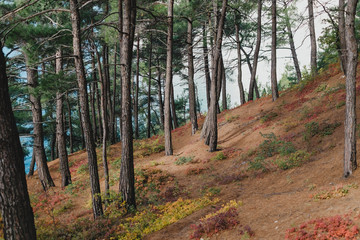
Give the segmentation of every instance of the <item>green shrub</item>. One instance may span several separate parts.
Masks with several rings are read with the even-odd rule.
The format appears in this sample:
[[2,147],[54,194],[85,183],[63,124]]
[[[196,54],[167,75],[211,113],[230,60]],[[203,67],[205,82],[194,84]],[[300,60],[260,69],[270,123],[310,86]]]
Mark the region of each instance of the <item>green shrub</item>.
[[175,162],[176,165],[183,165],[190,162],[194,159],[194,156],[188,156],[190,157],[181,156],[183,157],[179,157]]
[[308,152],[301,150],[299,150],[295,152],[290,154],[289,156],[282,158],[278,158],[275,162],[275,163],[280,169],[285,170],[300,166],[304,163],[309,161],[310,155]]
[[210,159],[214,161],[215,160],[223,160],[227,158],[227,156],[221,151],[219,152],[213,157]]
[[324,136],[332,135],[337,127],[339,127],[341,124],[337,122],[332,124],[326,123],[320,125],[316,122],[314,121],[306,124],[305,125],[305,130],[303,134],[304,140],[307,141],[308,141],[313,137],[317,135]]
[[320,92],[324,91],[325,89],[326,91],[327,85],[326,83],[323,83],[319,85],[315,90],[317,93]]
[[81,165],[80,165],[77,170],[77,173],[80,174],[85,173],[83,172],[88,172],[89,171],[88,166],[88,164],[86,163]]

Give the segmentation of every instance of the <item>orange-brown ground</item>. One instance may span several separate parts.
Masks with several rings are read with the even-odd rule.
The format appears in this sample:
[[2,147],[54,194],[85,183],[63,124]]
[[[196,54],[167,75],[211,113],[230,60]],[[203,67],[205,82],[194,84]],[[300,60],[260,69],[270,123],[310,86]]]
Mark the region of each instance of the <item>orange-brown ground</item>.
[[[345,89],[341,86],[346,82],[337,68],[333,67],[329,72],[324,74],[304,87],[282,92],[277,102],[272,102],[269,96],[222,113],[218,117],[218,147],[228,157],[223,160],[211,160],[217,153],[210,153],[200,138],[200,131],[192,137],[189,124],[173,131],[174,156],[164,156],[163,152],[152,154],[148,156],[140,156],[140,151],[135,151],[135,169],[145,169],[160,170],[172,177],[161,187],[161,194],[176,181],[181,192],[177,196],[188,198],[200,197],[210,188],[221,191],[215,195],[222,200],[219,204],[233,200],[240,200],[244,203],[239,209],[238,219],[241,225],[248,225],[255,233],[254,239],[285,239],[286,230],[315,218],[348,214],[359,215],[360,188],[351,188],[345,196],[316,201],[312,196],[323,190],[330,190],[335,186],[360,183],[360,170],[347,179],[342,178],[342,166],[344,142],[344,103]],[[254,158],[247,154],[265,140],[259,133],[273,133],[277,136],[292,142],[297,148],[312,153],[310,161],[302,166],[286,170],[280,170],[272,165],[269,172],[248,170],[248,162]],[[72,203],[71,209],[55,217],[66,223],[70,223],[82,216],[92,216],[89,206],[90,192],[87,172],[78,172],[79,167],[86,162],[86,152],[82,151],[70,155],[73,182],[83,182],[84,187],[75,194],[69,194],[69,190],[59,188],[60,176],[58,170],[58,160],[48,163],[56,185],[51,191],[59,195],[52,206],[56,210],[71,199]],[[145,239],[188,239],[192,232],[191,225],[198,223],[199,219],[215,209],[207,207],[181,220],[145,237]],[[315,136],[305,141],[303,135],[305,124],[313,121],[320,124],[331,123],[340,123],[333,133],[327,136]],[[109,147],[110,177],[115,180],[111,188],[117,191],[119,170],[114,168],[112,164],[121,154],[121,143]],[[241,239],[239,226],[212,235],[209,239]],[[35,176],[28,179],[29,190],[32,196],[40,196],[42,190],[35,172]],[[49,214],[44,204],[34,208],[38,219],[49,219]],[[174,161],[182,156],[194,156],[193,162],[177,166]],[[101,188],[104,184],[102,164],[99,163],[100,178],[102,177]],[[199,120],[201,127],[204,117]],[[321,86],[326,85],[326,89],[321,90]],[[148,143],[158,138],[153,137]]]

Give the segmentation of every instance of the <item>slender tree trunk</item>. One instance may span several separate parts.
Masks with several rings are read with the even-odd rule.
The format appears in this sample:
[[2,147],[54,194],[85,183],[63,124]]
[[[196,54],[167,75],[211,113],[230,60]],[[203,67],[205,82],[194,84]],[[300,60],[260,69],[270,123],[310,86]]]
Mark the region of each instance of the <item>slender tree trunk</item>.
[[340,60],[342,69],[345,75],[346,75],[347,71],[346,72],[347,62],[347,58],[346,51],[347,53],[346,40],[345,20],[345,0],[339,0],[339,21],[339,33],[340,51],[341,55],[340,56]]
[[117,91],[116,87],[117,73],[117,57],[118,47],[117,43],[114,50],[114,77],[113,81],[112,106],[112,115],[111,124],[112,128],[111,143],[114,144],[116,143],[116,113],[115,115],[116,109],[116,97]]
[[80,96],[78,95],[80,95],[78,92],[77,97],[77,104],[79,116],[80,125],[81,135],[81,149],[85,149],[86,148],[85,144],[85,140],[83,124],[82,125],[83,120],[82,119],[83,117],[81,113],[82,111],[80,104]]
[[[189,95],[189,105],[190,119],[192,128],[191,135],[195,134],[198,129],[197,117],[196,110],[196,98],[195,93],[194,72],[193,51],[193,38],[192,33],[193,29],[192,20],[190,19],[188,20],[187,33],[187,40],[188,48],[187,46],[188,54],[188,73]],[[188,0],[188,3],[190,3],[190,0]]]
[[245,99],[245,94],[243,85],[242,80],[242,63],[241,48],[241,43],[239,37],[239,30],[240,32],[239,25],[237,24],[235,24],[236,39],[237,45],[238,64],[238,84],[240,96],[240,105],[245,104],[246,100]]
[[69,150],[70,154],[73,153],[73,135],[72,120],[72,116],[70,103],[68,93],[66,93],[66,100],[68,112],[68,120],[69,136]]
[[98,171],[96,150],[91,127],[90,121],[88,101],[87,93],[87,89],[83,59],[81,48],[80,29],[80,18],[79,13],[78,4],[77,0],[70,0],[70,5],[71,19],[73,39],[73,48],[74,54],[77,79],[79,90],[79,96],[81,108],[82,124],[84,130],[84,134],[86,146],[88,157],[88,163],[91,189],[93,214],[95,219],[103,215],[102,202],[101,204],[100,188]]
[[222,106],[223,110],[227,110],[228,108],[227,104],[227,100],[226,83],[226,76],[225,69],[223,61],[222,62]]
[[356,7],[358,2],[357,0],[348,0],[347,6],[346,17],[346,44],[347,48],[346,87],[346,103],[345,122],[344,129],[345,127],[344,161],[344,177],[349,177],[357,167],[356,154],[356,74],[358,58],[358,49],[354,26],[355,22]]
[[172,141],[171,132],[171,115],[170,104],[172,85],[172,61],[173,55],[172,51],[173,45],[173,10],[174,0],[168,0],[168,17],[167,22],[168,26],[167,45],[167,53],[166,70],[165,93],[165,97],[164,126],[165,148],[165,155],[170,156],[168,155],[173,155]]
[[[120,71],[121,73],[121,64],[122,52],[121,47],[122,49],[123,30],[123,0],[118,0],[118,8],[119,16],[118,20],[119,36],[119,52],[120,58],[119,56],[120,64]],[[120,73],[120,80],[119,91],[121,95],[119,98],[119,111],[120,117],[119,115],[120,123],[120,139],[122,135],[122,125],[123,127],[122,120],[122,94],[123,90],[122,83],[122,74]]]
[[138,108],[139,86],[139,79],[140,71],[139,67],[140,63],[140,38],[141,37],[137,36],[137,51],[136,70],[136,84],[135,88],[134,111],[134,121],[135,135],[135,139],[138,139],[139,137],[139,127],[138,112]]
[[170,104],[171,102],[171,114],[174,126],[174,129],[178,128],[178,121],[177,117],[175,101],[174,90],[173,84],[171,84],[171,94],[170,92],[171,99]]
[[311,67],[311,73],[313,74],[317,74],[317,46],[316,42],[315,25],[314,21],[313,4],[313,0],[308,0],[308,4],[309,20],[310,39],[311,45],[311,61],[310,59]]
[[[96,115],[95,100],[96,96],[97,88],[96,89],[97,84],[96,65],[95,67],[96,62],[95,57],[93,51],[91,51],[91,55],[92,71],[92,78],[93,82],[91,84],[91,94],[90,99],[92,115],[92,124],[94,139],[96,142],[98,138],[97,133]],[[94,48],[95,48],[95,46],[91,46]]]
[[107,154],[106,149],[107,151],[108,129],[109,125],[108,124],[108,117],[107,113],[108,101],[107,103],[108,95],[108,86],[107,86],[110,82],[106,79],[106,75],[101,67],[101,63],[99,54],[97,50],[97,48],[95,48],[96,55],[97,59],[97,63],[100,81],[101,83],[101,104],[102,126],[103,135],[102,142],[102,158],[104,171],[105,187],[105,193],[108,198],[110,194],[109,191],[109,174],[107,158]]
[[221,55],[222,40],[223,30],[226,12],[227,0],[223,0],[222,5],[221,15],[217,30],[216,38],[216,42],[214,50],[213,65],[212,71],[211,92],[211,98],[210,96],[211,102],[210,107],[203,126],[201,137],[205,138],[205,142],[209,147],[210,152],[216,151],[217,145],[217,109],[216,111],[217,105],[217,82],[218,74],[217,72],[219,68]]
[[147,96],[148,100],[147,115],[147,138],[150,138],[151,118],[151,111],[150,113],[151,105],[151,87],[152,69],[152,36],[150,33],[149,42],[150,40],[149,53],[149,58],[148,62],[149,66],[148,73],[149,77],[148,82],[148,91]]
[[134,37],[136,18],[136,1],[128,0],[124,0],[123,27],[123,34],[121,42],[121,61],[122,95],[122,118],[123,118],[121,131],[122,137],[122,153],[121,158],[120,181],[119,189],[123,200],[125,201],[128,208],[136,208],[134,171],[133,154],[133,136],[131,106],[131,96],[130,92],[131,86],[131,72],[132,52]]
[[[56,94],[56,138],[58,149],[60,161],[61,186],[64,187],[72,183],[71,176],[69,168],[67,152],[66,147],[66,141],[64,129],[63,112],[63,94],[58,90]],[[62,50],[58,49],[56,53],[56,73],[59,74],[61,73],[63,67],[62,58]]]
[[32,111],[33,128],[34,144],[33,150],[35,154],[37,169],[40,181],[45,191],[50,187],[55,186],[55,185],[51,177],[49,169],[48,169],[44,146],[44,138],[42,120],[42,109],[41,104],[40,97],[33,94],[38,85],[37,76],[37,70],[30,66],[30,59],[28,54],[24,53],[26,61],[26,66],[27,78],[29,89],[30,95],[30,99]]
[[32,158],[30,163],[28,175],[27,175],[28,177],[33,176],[34,172],[35,164],[35,155],[33,151],[32,156]]
[[286,26],[288,34],[289,42],[293,60],[297,78],[297,82],[300,82],[302,78],[301,72],[297,55],[295,46],[294,39],[291,27],[290,20],[289,20],[290,18],[288,14],[287,6],[285,3],[285,16]]
[[51,134],[50,141],[50,157],[51,161],[55,160],[56,158],[56,147],[57,149],[56,142],[56,128],[54,133],[53,131]]
[[[258,61],[259,54],[261,42],[261,31],[262,31],[261,27],[261,23],[262,5],[262,0],[258,0],[258,8],[257,27],[257,38],[255,50],[254,55],[254,59],[253,66],[251,74],[250,84],[249,89],[248,101],[252,101],[253,99],[254,89],[254,85],[256,85],[256,77]],[[256,95],[260,95],[257,89],[257,91]]]
[[158,77],[157,81],[158,87],[158,94],[159,108],[161,124],[161,128],[164,129],[164,109],[162,97],[162,92],[161,75],[161,69],[160,64],[158,59],[158,67],[157,65]]
[[206,92],[207,106],[209,110],[210,102],[210,92],[211,80],[209,66],[208,48],[207,45],[207,36],[206,27],[204,23],[203,28],[203,47],[204,65],[205,76]]
[[276,0],[272,0],[272,5],[271,9],[272,15],[272,35],[271,54],[271,82],[272,96],[272,100],[275,101],[279,98],[279,95],[277,83],[277,73],[276,69],[277,65],[277,56],[276,52],[277,42],[277,21],[276,17],[277,11]]
[[6,61],[2,49],[2,44],[0,41],[0,129],[0,188],[0,209],[3,222],[3,233],[5,239],[36,240],[36,233],[33,212],[31,207],[28,193],[26,180],[23,154],[16,125],[16,123],[11,106],[10,96],[8,89],[8,79],[6,73]]

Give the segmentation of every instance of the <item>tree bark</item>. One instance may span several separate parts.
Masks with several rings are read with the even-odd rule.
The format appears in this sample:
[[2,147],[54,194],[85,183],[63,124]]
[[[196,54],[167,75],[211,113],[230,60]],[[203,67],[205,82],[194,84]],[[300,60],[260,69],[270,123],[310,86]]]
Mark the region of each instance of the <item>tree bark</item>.
[[343,176],[346,177],[350,176],[357,167],[356,154],[356,72],[357,68],[358,56],[357,42],[355,34],[355,16],[356,12],[357,0],[348,0],[347,6],[346,17],[346,35],[347,57],[347,65],[346,69],[347,73],[346,78],[346,99],[345,122],[344,126],[345,130],[344,159],[344,172]]
[[[107,113],[108,101],[107,103],[108,95],[108,90],[107,92],[109,82],[106,78],[106,74],[103,71],[101,67],[101,63],[99,54],[96,47],[95,46],[95,51],[97,59],[97,63],[100,81],[101,83],[101,104],[102,126],[103,135],[102,142],[102,157],[104,172],[104,179],[105,193],[108,198],[110,194],[109,191],[109,174],[107,158],[107,154],[106,149],[107,151],[108,129],[109,125],[108,124],[108,118]],[[102,50],[105,51],[105,49]]]
[[136,18],[136,1],[128,0],[124,0],[123,27],[123,34],[121,42],[121,67],[122,89],[122,127],[121,131],[122,137],[122,153],[121,158],[120,181],[119,190],[120,190],[123,201],[125,201],[128,208],[136,208],[134,171],[133,154],[133,136],[131,106],[131,72],[132,52],[134,37]]
[[[189,107],[191,126],[191,135],[195,134],[198,129],[197,117],[196,110],[196,100],[195,91],[194,74],[193,45],[193,38],[192,34],[193,28],[193,24],[191,18],[188,19],[187,34],[187,39],[188,67],[188,74],[189,96]],[[190,0],[188,0],[188,3],[190,3]]]
[[70,103],[68,93],[66,93],[66,99],[68,114],[68,120],[69,136],[69,150],[70,154],[73,153],[73,135],[72,120],[72,116]]
[[[63,112],[63,94],[58,90],[56,94],[56,138],[59,155],[60,161],[61,186],[64,187],[72,183],[71,176],[69,168],[67,151],[66,148],[66,141],[64,129]],[[62,70],[62,50],[58,49],[56,53],[56,74],[60,74]]]
[[222,108],[223,110],[227,110],[228,108],[227,104],[227,100],[226,83],[226,74],[224,64],[223,60],[221,65],[222,67],[222,82],[221,80],[222,86]]
[[292,31],[290,22],[286,2],[285,5],[285,17],[286,25],[289,41],[291,51],[295,69],[297,77],[297,82],[300,82],[302,78],[301,72],[297,55],[295,46],[294,39]]
[[36,240],[36,234],[33,211],[31,207],[27,187],[25,173],[24,158],[20,142],[15,120],[12,109],[8,87],[8,79],[6,73],[6,61],[2,49],[2,44],[0,41],[0,129],[0,210],[4,225],[3,231],[5,239],[26,240]]
[[173,155],[172,141],[171,132],[171,115],[170,104],[172,85],[172,61],[173,55],[172,51],[173,45],[173,10],[174,0],[168,0],[168,17],[167,22],[168,26],[167,37],[167,49],[166,72],[165,90],[164,117],[164,126],[165,148],[165,155],[170,156],[168,155]]
[[[261,25],[262,3],[262,0],[258,0],[258,7],[257,26],[257,38],[255,50],[254,55],[254,59],[252,68],[251,75],[249,90],[248,101],[252,101],[253,99],[254,89],[254,85],[256,85],[256,77],[258,61],[259,54],[261,42],[261,30],[262,32]],[[258,89],[256,95],[260,95]]]
[[91,51],[91,56],[92,74],[92,79],[93,81],[90,86],[91,86],[91,93],[90,98],[92,117],[93,137],[96,142],[98,138],[97,131],[96,113],[95,102],[97,89],[96,87],[98,83],[97,82],[96,67],[95,63],[96,64],[95,56],[93,51]]
[[31,162],[29,167],[29,171],[27,175],[28,177],[33,176],[34,172],[35,164],[35,155],[33,151],[32,156]]
[[340,50],[341,56],[340,54],[340,59],[341,67],[345,75],[346,75],[347,71],[346,72],[347,62],[347,58],[346,51],[347,53],[346,40],[345,20],[345,0],[339,0],[339,17],[339,34]]
[[148,62],[149,66],[148,73],[149,77],[148,82],[148,89],[147,96],[148,100],[147,115],[147,138],[150,138],[151,134],[150,135],[151,121],[151,87],[152,69],[152,36],[150,33],[149,39],[150,43],[149,50],[149,57]]
[[116,128],[116,98],[117,90],[116,86],[117,74],[117,55],[118,47],[117,43],[114,50],[114,77],[113,81],[112,106],[112,116],[111,120],[112,132],[111,138],[110,140],[112,144],[115,144],[116,142],[116,137],[117,133]]
[[171,102],[171,116],[173,123],[174,129],[178,128],[179,124],[178,126],[178,121],[177,117],[175,101],[174,91],[174,87],[172,83],[171,84],[171,94],[170,92],[171,99],[170,104]]
[[245,104],[245,102],[246,102],[244,89],[242,81],[242,65],[241,46],[241,42],[239,38],[239,30],[240,32],[239,25],[237,24],[235,24],[235,31],[237,47],[238,63],[238,84],[240,96],[240,105]]
[[45,191],[51,187],[55,185],[51,177],[50,172],[47,165],[47,161],[45,153],[44,143],[44,139],[42,119],[42,110],[40,98],[39,96],[34,95],[35,90],[38,85],[37,74],[37,70],[30,66],[31,62],[30,58],[26,52],[24,52],[25,59],[26,63],[26,68],[28,85],[30,94],[29,98],[30,98],[32,112],[33,128],[34,143],[33,150],[35,154],[35,158],[40,182],[41,182],[42,186]]
[[140,63],[140,38],[141,37],[137,36],[137,47],[136,45],[137,50],[136,54],[137,58],[136,63],[136,79],[135,94],[134,99],[135,97],[134,104],[134,121],[135,135],[135,139],[138,139],[139,137],[139,129],[138,110],[138,105],[139,98],[138,100],[139,94],[139,79],[140,71],[139,67]]
[[157,81],[158,87],[158,94],[159,108],[161,124],[161,128],[164,129],[164,109],[162,97],[162,92],[161,75],[161,69],[160,64],[158,59],[158,67],[157,65],[158,77]]
[[208,48],[207,45],[207,36],[206,27],[204,23],[203,28],[203,47],[204,65],[205,76],[206,92],[207,106],[209,110],[210,102],[210,92],[211,80],[209,66]]
[[90,121],[88,101],[86,80],[85,76],[85,72],[82,53],[81,48],[80,22],[80,18],[77,0],[70,0],[70,6],[71,18],[73,41],[73,48],[75,61],[75,65],[78,85],[79,89],[79,95],[81,110],[82,121],[81,123],[83,127],[87,153],[88,157],[88,163],[90,179],[92,202],[93,214],[95,219],[103,215],[102,202],[101,204],[100,188],[98,171],[96,150],[91,127]]
[[313,0],[308,0],[308,4],[309,20],[310,39],[311,45],[311,61],[310,59],[311,67],[311,73],[316,75],[317,73],[317,47],[316,40],[315,27],[313,9]]
[[209,145],[209,151],[211,152],[216,151],[217,145],[217,103],[217,82],[218,74],[217,72],[219,68],[221,55],[222,40],[223,30],[226,12],[227,0],[223,0],[221,14],[220,19],[217,30],[216,38],[216,42],[214,50],[213,65],[212,70],[211,93],[211,98],[210,96],[211,101],[209,110],[205,120],[202,132],[202,137],[205,138],[205,143]]
[[277,73],[276,69],[277,65],[277,61],[276,57],[277,57],[276,51],[277,43],[277,20],[276,16],[277,12],[276,0],[272,0],[272,5],[271,9],[272,15],[272,35],[271,54],[271,82],[272,96],[272,100],[275,101],[279,98],[279,95],[277,83]]

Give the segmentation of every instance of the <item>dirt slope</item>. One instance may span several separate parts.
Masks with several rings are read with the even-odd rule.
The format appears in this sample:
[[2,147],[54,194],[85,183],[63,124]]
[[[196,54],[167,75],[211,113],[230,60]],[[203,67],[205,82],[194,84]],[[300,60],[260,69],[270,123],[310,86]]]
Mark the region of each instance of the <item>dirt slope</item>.
[[[158,200],[166,196],[167,190],[176,185],[179,190],[178,194],[171,196],[176,198],[180,197],[194,199],[210,192],[220,199],[219,205],[234,200],[243,201],[238,217],[239,225],[208,237],[210,239],[241,239],[241,230],[246,224],[256,233],[250,239],[284,239],[287,230],[315,218],[347,214],[360,215],[359,207],[360,191],[357,187],[360,181],[359,169],[348,179],[342,178],[344,104],[345,97],[344,78],[337,67],[333,66],[329,71],[320,75],[316,80],[281,93],[278,101],[272,102],[270,97],[266,97],[225,112],[219,115],[218,131],[219,135],[218,152],[210,153],[200,138],[200,131],[192,137],[189,124],[173,131],[174,156],[164,157],[163,152],[148,154],[141,148],[146,144],[150,145],[157,141],[162,142],[162,137],[155,137],[146,141],[136,141],[135,146],[135,168],[161,172],[166,174],[169,181],[162,183]],[[86,163],[86,152],[82,151],[70,156],[73,181],[78,184],[72,190],[55,187],[52,194],[59,195],[53,208],[59,209],[61,205],[71,200],[71,211],[64,211],[59,214],[65,223],[83,216],[92,216],[88,207],[90,195],[87,172],[78,170]],[[280,169],[276,163],[282,157],[277,154],[265,160],[261,169],[249,170],[260,150],[259,146],[266,139],[261,135],[274,133],[277,140],[290,143],[299,151],[305,152],[308,160],[300,166],[284,170]],[[156,232],[148,235],[144,239],[188,239],[193,232],[191,225],[199,223],[199,219],[214,211],[214,207],[207,207]],[[119,169],[116,162],[121,153],[121,144],[110,146],[110,176],[113,180],[112,189],[117,190]],[[29,191],[37,198],[34,209],[39,219],[48,219],[46,209],[36,206],[42,193],[37,176],[28,179]],[[57,159],[49,164],[56,186],[61,185]],[[181,157],[193,157],[192,162],[181,165],[175,163]],[[227,159],[219,160],[214,159],[221,151]],[[339,197],[336,193],[351,184]],[[100,177],[103,175],[100,158]],[[205,119],[201,117],[200,124]],[[359,87],[356,95],[360,94]]]

